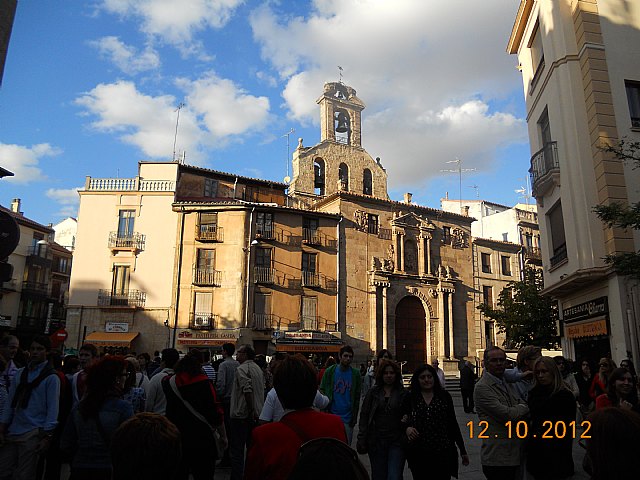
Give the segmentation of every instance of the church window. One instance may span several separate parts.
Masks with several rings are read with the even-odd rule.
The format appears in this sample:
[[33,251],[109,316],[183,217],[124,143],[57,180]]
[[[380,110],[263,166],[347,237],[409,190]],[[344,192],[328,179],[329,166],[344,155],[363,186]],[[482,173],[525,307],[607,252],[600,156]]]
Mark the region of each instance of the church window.
[[367,195],[371,195],[373,194],[372,185],[372,174],[370,170],[369,169],[365,169],[363,173],[363,194]]
[[348,167],[345,163],[341,163],[339,167],[339,183],[340,181],[339,189],[344,191],[348,191],[349,189],[349,174]]

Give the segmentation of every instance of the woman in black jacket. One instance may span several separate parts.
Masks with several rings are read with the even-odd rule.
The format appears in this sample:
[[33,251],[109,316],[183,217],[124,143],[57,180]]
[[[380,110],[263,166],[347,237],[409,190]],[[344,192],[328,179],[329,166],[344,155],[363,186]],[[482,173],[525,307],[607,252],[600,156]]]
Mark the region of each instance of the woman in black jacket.
[[576,422],[576,402],[572,392],[567,389],[560,372],[554,360],[550,357],[539,357],[534,364],[535,387],[528,394],[528,402],[531,418],[531,425],[526,446],[527,458],[527,470],[534,478],[544,480],[561,479],[573,476],[574,468],[572,453],[572,440],[575,436],[572,432],[571,422]]
[[430,365],[423,365],[414,372],[411,381],[410,394],[405,398],[403,410],[405,414],[406,425],[406,435],[408,439],[407,458],[414,479],[447,480],[453,476],[458,477],[458,448],[462,458],[462,462],[465,466],[469,464],[469,460],[457,420],[451,395],[440,385],[436,370]]
[[162,386],[167,399],[166,417],[179,429],[182,438],[183,454],[177,479],[187,480],[190,472],[195,480],[211,480],[214,476],[217,456],[214,429],[218,432],[225,447],[227,443],[227,439],[223,421],[224,412],[221,404],[218,400],[213,384],[201,369],[201,359],[191,353],[180,359],[175,368],[175,375],[170,375],[163,379]]
[[368,453],[371,465],[372,480],[402,480],[405,458],[402,444],[403,442],[404,429],[401,422],[403,401],[406,394],[402,384],[401,371],[397,363],[383,358],[377,366],[375,386],[368,391],[363,403],[360,414],[357,447],[359,454]]

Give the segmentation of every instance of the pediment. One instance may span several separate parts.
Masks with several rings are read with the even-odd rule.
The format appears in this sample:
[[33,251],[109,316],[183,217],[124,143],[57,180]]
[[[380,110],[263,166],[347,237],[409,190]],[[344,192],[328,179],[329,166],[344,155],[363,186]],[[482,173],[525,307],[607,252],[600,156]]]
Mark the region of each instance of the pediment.
[[392,225],[395,226],[407,228],[418,228],[422,227],[427,228],[430,224],[429,219],[424,219],[412,212],[396,217],[392,222]]

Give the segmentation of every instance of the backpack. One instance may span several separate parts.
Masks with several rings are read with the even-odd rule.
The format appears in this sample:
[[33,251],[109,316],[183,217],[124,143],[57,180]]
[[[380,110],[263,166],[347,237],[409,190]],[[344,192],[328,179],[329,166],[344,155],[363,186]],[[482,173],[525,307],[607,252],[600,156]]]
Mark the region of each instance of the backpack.
[[369,474],[360,460],[355,450],[341,440],[326,437],[311,439],[294,423],[286,420],[286,416],[280,421],[293,430],[303,442],[299,449],[296,463],[288,479],[293,480],[325,480],[329,478],[336,480],[370,480]]

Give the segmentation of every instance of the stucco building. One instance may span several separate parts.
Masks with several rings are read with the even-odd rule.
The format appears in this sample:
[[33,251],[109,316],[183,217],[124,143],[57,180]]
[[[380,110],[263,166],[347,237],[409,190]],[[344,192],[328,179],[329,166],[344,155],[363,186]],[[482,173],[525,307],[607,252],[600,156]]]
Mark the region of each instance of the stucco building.
[[606,144],[614,144],[624,137],[630,141],[640,141],[640,3],[608,0],[522,0],[507,47],[509,53],[516,54],[522,74],[532,156],[530,170],[533,194],[538,204],[545,283],[545,292],[557,299],[562,320],[563,350],[571,357],[611,355],[617,361],[632,355],[637,364],[639,360],[639,333],[640,297],[637,281],[617,275],[604,261],[605,255],[640,250],[640,232],[609,228],[600,221],[592,209],[596,204],[633,203],[640,201],[640,170],[634,170],[635,165],[619,161],[601,148]]

